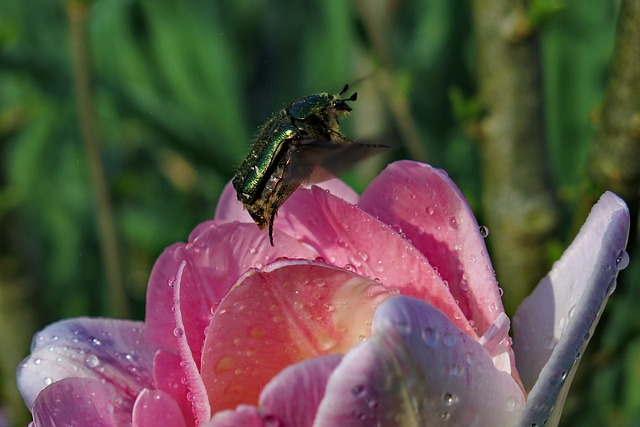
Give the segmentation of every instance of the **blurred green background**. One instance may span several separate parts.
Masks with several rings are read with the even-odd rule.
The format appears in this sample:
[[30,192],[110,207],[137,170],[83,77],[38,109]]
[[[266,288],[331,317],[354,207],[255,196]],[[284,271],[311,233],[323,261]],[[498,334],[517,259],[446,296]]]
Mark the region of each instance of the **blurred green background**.
[[[346,81],[360,94],[351,117],[342,124],[344,133],[358,140],[386,138],[402,145],[385,158],[370,159],[345,177],[359,191],[390,160],[424,155],[429,162],[446,170],[466,195],[482,222],[479,146],[472,137],[465,114],[474,115],[476,90],[470,2],[459,0],[354,1],[174,0],[98,0],[87,4],[86,28],[87,68],[72,66],[82,42],[70,27],[78,2],[22,0],[0,0],[0,363],[0,427],[4,413],[9,425],[26,425],[28,414],[16,392],[13,376],[16,364],[26,355],[32,334],[50,322],[70,316],[124,316],[143,320],[146,283],[154,260],[166,246],[185,239],[195,224],[212,217],[219,194],[247,150],[257,127],[275,110],[304,95],[317,92],[338,92]],[[583,178],[587,150],[593,134],[591,116],[601,102],[613,49],[617,2],[567,1],[542,27],[547,130],[555,193],[563,212],[561,230],[568,230]],[[579,370],[564,411],[563,426],[640,426],[640,323],[633,307],[638,300],[640,272],[632,253],[632,264],[623,274]],[[106,213],[98,201],[108,195],[107,215],[112,212],[124,298],[109,286],[95,219]],[[101,195],[92,182],[92,167],[82,138],[81,121],[91,121],[93,111],[97,125],[87,131],[98,144],[106,188]],[[390,94],[407,104],[421,147],[404,148],[402,125],[389,109]],[[376,49],[368,21],[376,7],[384,7],[384,32],[390,55],[384,59]],[[90,77],[92,98],[79,108],[74,89],[84,77]],[[380,86],[380,74],[391,71],[393,78],[387,88]],[[566,231],[557,236],[557,247],[565,248],[568,237]]]

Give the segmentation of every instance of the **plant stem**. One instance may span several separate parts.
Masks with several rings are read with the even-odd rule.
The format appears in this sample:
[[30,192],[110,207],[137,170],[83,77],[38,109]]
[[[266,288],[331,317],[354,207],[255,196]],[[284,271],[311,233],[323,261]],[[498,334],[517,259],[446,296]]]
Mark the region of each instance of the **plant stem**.
[[640,2],[633,0],[623,0],[618,15],[618,24],[615,49],[608,86],[605,93],[601,111],[596,124],[596,131],[590,149],[587,168],[591,191],[585,197],[584,210],[577,215],[576,221],[582,221],[594,201],[606,190],[612,190],[626,201],[631,211],[632,225],[631,236],[635,236],[640,198]]
[[112,314],[118,317],[128,317],[128,308],[123,283],[117,243],[113,212],[109,196],[105,175],[100,157],[99,138],[97,128],[97,120],[91,85],[90,66],[90,57],[87,34],[87,25],[90,6],[87,2],[76,0],[68,0],[66,3],[69,22],[73,56],[73,68],[75,92],[81,131],[86,154],[86,159],[90,174],[90,179],[95,198],[97,218],[97,228],[103,264],[106,271],[110,299],[109,308]]
[[483,185],[483,204],[486,221],[491,231],[491,247],[498,277],[503,283],[505,304],[508,312],[512,312],[549,268],[547,249],[557,223],[557,209],[551,190],[551,179],[547,161],[539,42],[530,25],[522,2],[510,0],[474,0],[472,4],[477,55],[478,82],[481,100],[485,113],[480,124]]

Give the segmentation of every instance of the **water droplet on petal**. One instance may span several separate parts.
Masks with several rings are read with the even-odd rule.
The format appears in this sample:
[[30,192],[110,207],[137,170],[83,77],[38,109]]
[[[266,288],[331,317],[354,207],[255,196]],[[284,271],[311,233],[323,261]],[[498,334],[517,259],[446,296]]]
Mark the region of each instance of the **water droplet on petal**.
[[457,402],[458,398],[456,395],[447,392],[447,393],[444,394],[443,399],[445,405],[448,406],[452,406]]
[[629,264],[630,260],[628,253],[624,250],[622,250],[616,259],[616,267],[618,271],[623,270],[627,268]]
[[458,228],[458,221],[456,217],[455,216],[451,216],[449,219],[449,224],[451,228],[456,229]]
[[453,347],[456,343],[457,339],[455,335],[450,333],[448,333],[443,336],[443,344],[448,347]]
[[91,354],[92,355],[88,355],[85,359],[85,365],[90,368],[92,369],[97,367],[100,363],[100,359],[95,355]]
[[396,325],[397,329],[400,334],[404,336],[408,336],[411,332],[412,329],[410,324],[408,322],[404,321],[398,321]]
[[182,328],[178,327],[176,327],[173,331],[174,336],[179,337],[180,337],[184,334],[184,330]]
[[480,226],[479,229],[479,231],[482,237],[485,238],[489,235],[489,228],[485,226]]
[[429,327],[425,327],[421,333],[422,338],[425,343],[427,347],[432,348],[436,347],[438,345],[439,337],[439,333],[436,329]]
[[366,393],[366,389],[364,385],[355,385],[352,389],[352,393],[353,395],[358,397],[363,395]]

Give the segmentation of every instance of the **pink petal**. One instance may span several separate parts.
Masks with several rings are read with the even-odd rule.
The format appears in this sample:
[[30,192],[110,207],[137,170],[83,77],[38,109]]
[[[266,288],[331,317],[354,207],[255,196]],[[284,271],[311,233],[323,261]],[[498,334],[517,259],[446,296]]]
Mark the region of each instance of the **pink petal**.
[[245,405],[241,405],[235,410],[226,410],[215,413],[209,422],[203,425],[202,427],[277,427],[282,424],[272,423],[270,422],[273,420],[267,419],[265,423],[264,415],[255,406]]
[[233,187],[231,180],[224,188],[218,201],[214,218],[217,221],[236,221],[249,223],[253,223],[253,220],[249,214],[244,208],[243,204],[238,200],[236,191]]
[[230,409],[241,403],[256,404],[262,388],[285,367],[307,358],[346,351],[369,335],[371,317],[376,306],[390,295],[387,289],[377,283],[342,269],[308,261],[279,261],[271,264],[261,271],[250,272],[233,289],[218,308],[209,326],[203,352],[202,377],[208,393],[213,413],[223,409]]
[[34,417],[34,427],[81,426],[104,427],[116,427],[130,422],[130,417],[115,409],[112,402],[113,397],[108,387],[99,381],[85,378],[67,378],[56,382],[45,388],[36,398],[32,410]]
[[317,408],[324,397],[327,382],[331,374],[343,357],[338,354],[318,357],[300,362],[286,368],[267,384],[260,396],[260,405],[265,413],[269,414],[281,421],[282,425],[301,427],[311,427],[316,416]]
[[438,274],[420,252],[409,242],[387,225],[358,208],[316,186],[310,190],[300,189],[290,198],[290,203],[283,205],[275,224],[277,229],[290,233],[297,239],[317,249],[321,257],[331,264],[349,269],[365,276],[379,280],[385,285],[397,289],[401,294],[417,297],[432,304],[447,314],[458,327],[474,338],[478,336],[463,314],[449,290]]
[[378,309],[374,318],[372,337],[349,352],[332,374],[327,385],[325,397],[320,405],[314,427],[335,426],[396,426],[401,425],[514,426],[526,400],[519,387],[510,375],[495,368],[491,357],[479,343],[460,331],[443,313],[431,306],[413,298],[397,297],[384,302]]
[[520,305],[514,318],[514,343],[519,371],[527,390],[531,390],[523,422],[528,425],[544,421],[551,426],[557,425],[566,394],[581,357],[610,295],[613,291],[618,272],[628,261],[625,249],[629,233],[629,211],[625,203],[613,193],[607,192],[600,199],[591,212],[576,238],[550,272],[538,285],[531,295]]
[[167,348],[177,350],[178,347],[176,337],[172,334],[175,327],[175,321],[173,316],[169,315],[173,306],[173,285],[175,281],[175,275],[179,265],[174,257],[174,253],[177,248],[182,246],[181,242],[166,248],[156,261],[151,273],[148,284],[146,303],[145,326],[145,340]]
[[132,418],[133,422],[133,427],[156,427],[160,426],[167,427],[187,427],[178,404],[168,394],[158,390],[149,390],[145,389],[139,395],[134,405]]
[[[213,312],[232,286],[241,275],[251,268],[258,268],[280,257],[316,259],[318,253],[285,235],[279,235],[274,248],[270,245],[267,234],[263,233],[253,224],[243,224],[234,222],[217,225],[214,224],[188,244],[177,247],[174,252],[174,260],[181,265],[179,278],[176,268],[174,282],[180,281],[179,293],[174,285],[174,300],[180,302],[180,307],[188,307],[187,311],[175,306],[173,309],[176,319],[175,327],[169,332],[173,334],[180,328],[180,335],[184,334],[197,367],[199,368],[205,329],[209,324]],[[164,313],[170,316],[171,310]]]
[[477,222],[464,196],[445,172],[422,163],[407,161],[398,161],[389,166],[367,187],[358,206],[386,223],[398,226],[415,247],[422,252],[446,282],[466,317],[474,321],[479,335],[484,334],[499,314],[504,312],[499,289],[488,253]]
[[[242,222],[253,223],[253,219],[244,208],[241,202],[238,201],[236,192],[230,181],[225,187],[219,199],[214,219],[220,221],[238,221]],[[358,194],[341,180],[336,178],[317,184],[318,186],[327,190],[336,196],[341,198],[350,203],[354,204],[358,202],[359,198]]]
[[18,386],[27,406],[31,407],[39,393],[48,385],[64,379],[73,377],[93,379],[104,382],[112,395],[117,397],[116,410],[130,414],[136,396],[144,388],[150,388],[152,384],[152,360],[156,347],[145,344],[143,337],[143,325],[138,322],[108,319],[77,318],[64,320],[50,325],[34,337],[30,356],[18,368]]
[[181,363],[181,359],[179,355],[165,350],[158,350],[154,356],[153,367],[153,376],[156,389],[164,391],[176,401],[179,406],[187,425],[196,425],[191,403],[188,398],[189,389],[186,385],[186,375]]

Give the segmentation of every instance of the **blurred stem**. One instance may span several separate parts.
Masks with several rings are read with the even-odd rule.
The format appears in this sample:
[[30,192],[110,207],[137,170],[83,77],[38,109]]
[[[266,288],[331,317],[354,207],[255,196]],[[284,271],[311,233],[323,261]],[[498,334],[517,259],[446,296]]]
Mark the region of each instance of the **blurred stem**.
[[128,317],[128,311],[119,258],[113,212],[110,201],[106,179],[100,157],[99,140],[96,114],[91,85],[89,58],[90,58],[87,34],[87,26],[90,4],[79,0],[68,0],[66,4],[70,27],[73,56],[73,68],[75,92],[81,131],[94,195],[96,199],[97,225],[103,263],[106,273],[110,298],[110,310],[115,317]]
[[388,102],[391,113],[400,133],[403,144],[412,160],[427,161],[428,155],[422,142],[418,128],[412,114],[407,97],[403,91],[399,90],[399,85],[395,74],[391,55],[386,41],[387,37],[383,21],[385,14],[385,2],[373,2],[369,0],[358,0],[356,4],[363,20],[364,28],[371,43],[376,56],[382,64],[382,68],[376,75],[383,96]]
[[640,200],[640,3],[636,0],[623,0],[619,11],[616,43],[608,87],[605,93],[601,111],[596,124],[596,130],[589,154],[587,167],[590,191],[585,197],[582,211],[577,214],[576,221],[581,223],[596,199],[606,190],[614,191],[626,201],[632,213],[631,217],[633,222],[631,236],[634,236]]
[[557,210],[551,190],[550,175],[547,162],[539,42],[531,27],[523,2],[510,0],[473,0],[474,33],[477,49],[477,63],[480,97],[485,113],[480,124],[483,185],[483,204],[487,223],[491,230],[490,242],[498,278],[502,281],[507,312],[513,313],[519,303],[546,273],[549,266],[547,250],[557,222]]

